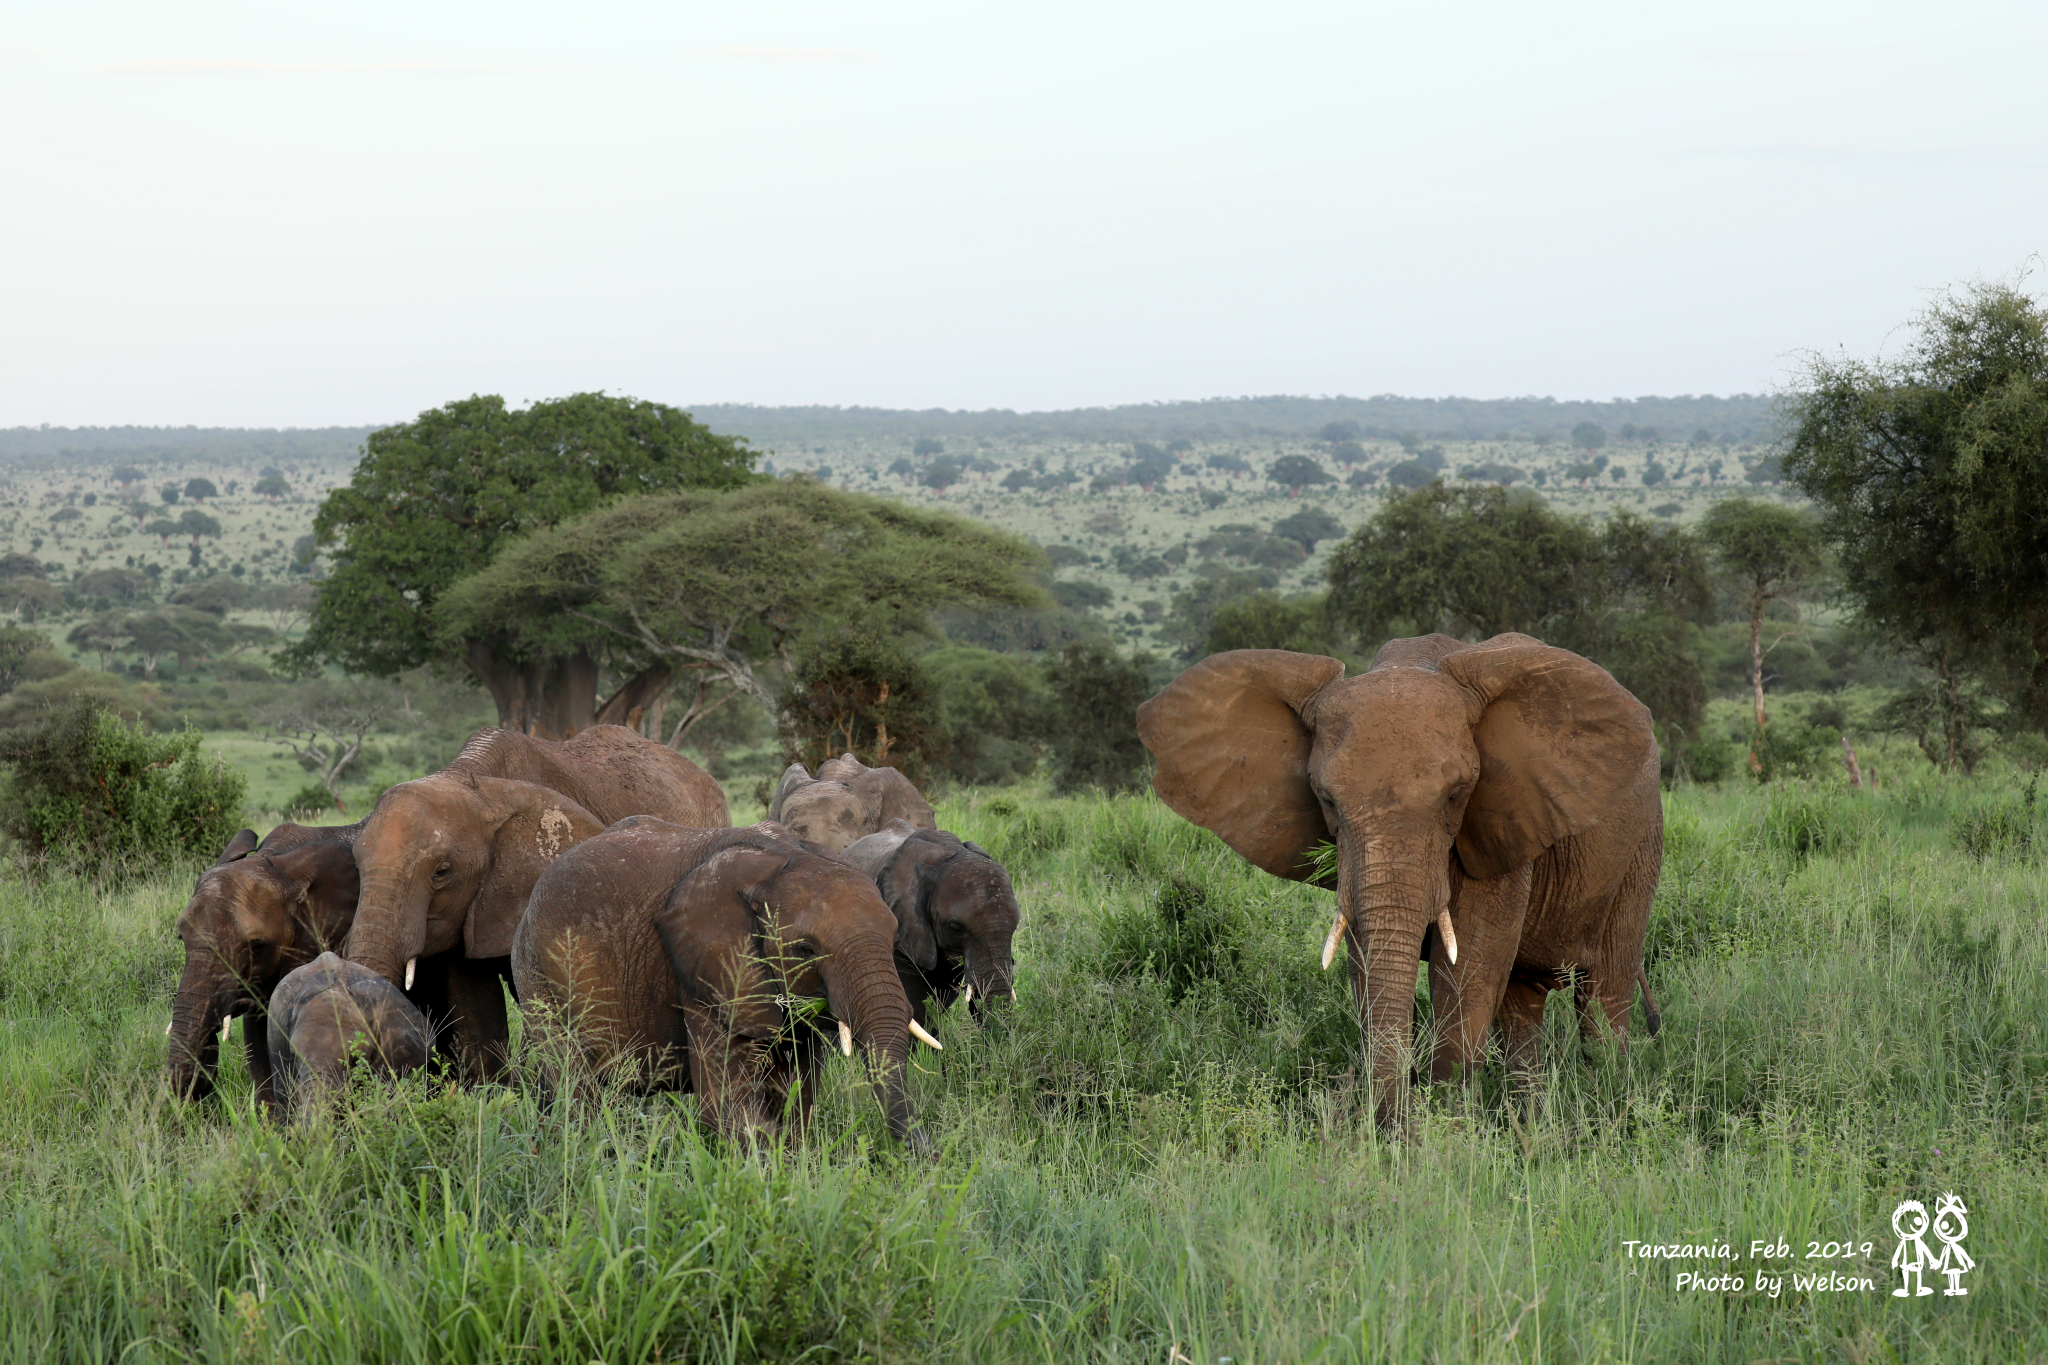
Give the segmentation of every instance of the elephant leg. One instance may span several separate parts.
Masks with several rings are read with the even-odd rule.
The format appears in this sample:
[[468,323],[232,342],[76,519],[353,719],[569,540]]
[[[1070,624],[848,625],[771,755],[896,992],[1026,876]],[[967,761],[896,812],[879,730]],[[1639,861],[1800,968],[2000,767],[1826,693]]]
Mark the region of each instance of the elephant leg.
[[1502,1002],[1528,906],[1530,874],[1526,866],[1499,877],[1482,881],[1469,879],[1453,870],[1450,911],[1459,947],[1458,961],[1452,965],[1439,931],[1433,925],[1426,935],[1434,1039],[1430,1079],[1440,1083],[1483,1061],[1490,1031]]
[[250,1077],[256,1097],[269,1113],[276,1114],[279,1103],[273,1065],[269,1046],[267,1010],[243,1015],[244,1043]]
[[1541,1070],[1541,1037],[1544,1012],[1548,996],[1554,984],[1549,973],[1536,974],[1511,972],[1500,1003],[1498,1016],[1504,1048],[1515,1093],[1527,1105],[1533,1102]]
[[495,1081],[503,1075],[509,1044],[509,1027],[503,983],[510,959],[472,959],[450,953],[446,979],[447,1021],[459,1073],[467,1081]]

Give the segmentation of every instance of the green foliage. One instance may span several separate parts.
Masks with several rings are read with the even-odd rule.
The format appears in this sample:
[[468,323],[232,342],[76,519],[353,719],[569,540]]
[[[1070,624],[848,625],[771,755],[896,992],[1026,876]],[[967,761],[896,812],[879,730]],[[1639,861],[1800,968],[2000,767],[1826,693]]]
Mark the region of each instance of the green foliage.
[[1064,793],[1091,787],[1111,793],[1140,786],[1148,756],[1136,732],[1136,709],[1152,694],[1146,671],[1148,656],[1126,659],[1107,647],[1076,643],[1045,666],[1057,707],[1052,751],[1055,790]]
[[303,820],[324,817],[341,809],[341,803],[335,794],[322,782],[313,782],[302,787],[284,802],[282,812],[288,819]]
[[1144,899],[1127,903],[1103,925],[1103,973],[1113,980],[1152,975],[1163,985],[1167,1001],[1177,1005],[1201,982],[1229,979],[1237,975],[1252,928],[1236,898],[1213,897],[1205,878],[1171,874]]
[[1407,460],[1395,464],[1386,471],[1385,478],[1390,487],[1405,489],[1420,489],[1428,486],[1436,480],[1436,474],[1429,466],[1417,460]]
[[2048,309],[2015,284],[1977,284],[1940,298],[1914,320],[1912,338],[1897,360],[1871,362],[1816,354],[1789,406],[1791,434],[1784,460],[1786,476],[1818,505],[1839,553],[1844,589],[1864,622],[1927,662],[1977,672],[2036,717],[2048,710],[2048,484],[2041,471],[2048,444]]
[[1947,830],[1950,841],[1956,849],[1980,861],[1991,860],[2024,861],[2033,857],[2038,845],[2038,820],[2035,812],[2038,778],[2038,774],[2029,778],[2018,801],[1996,801],[1957,811],[1949,817]]
[[1801,861],[1816,856],[1838,857],[1856,850],[1870,831],[1869,802],[1854,795],[1825,795],[1809,790],[1774,793],[1759,824],[1763,846]]
[[812,769],[848,751],[870,766],[893,766],[917,782],[938,739],[932,698],[923,668],[898,636],[848,627],[812,641],[798,654],[778,718],[786,758]]
[[1238,649],[1283,649],[1328,656],[1338,653],[1335,630],[1328,617],[1324,596],[1285,598],[1276,593],[1261,590],[1220,604],[1211,620],[1204,644],[1205,652],[1212,654]]
[[[600,394],[581,394],[515,411],[496,395],[463,399],[370,435],[349,484],[328,494],[315,518],[313,535],[332,561],[305,635],[281,655],[290,666],[309,669],[330,661],[350,672],[384,676],[444,657],[451,647],[436,615],[443,593],[489,560],[508,541],[578,516],[615,497],[697,487],[731,488],[749,479],[755,455],[738,439],[716,435],[675,407]],[[481,640],[498,634],[480,620]]]
[[1458,472],[1461,479],[1496,483],[1506,485],[1520,481],[1525,473],[1519,468],[1496,460],[1462,466]]
[[1578,423],[1570,430],[1570,443],[1576,448],[1590,452],[1601,449],[1607,442],[1607,431],[1595,423],[1588,421]]
[[1275,522],[1271,529],[1272,535],[1299,543],[1306,553],[1312,554],[1321,541],[1341,536],[1346,532],[1343,523],[1325,509],[1314,505],[1306,506]]
[[158,865],[214,855],[240,825],[244,777],[200,753],[197,731],[154,737],[138,723],[124,722],[95,697],[79,696],[50,711],[40,724],[17,729],[0,750],[0,759],[11,767],[11,780],[0,802],[0,829],[33,858],[64,869],[120,878]]
[[1769,783],[1791,778],[1819,779],[1842,772],[1841,730],[1829,725],[1814,725],[1782,717],[1767,725],[1760,735],[1751,735],[1750,751],[1756,761],[1753,771],[1757,781]]
[[1305,455],[1289,455],[1276,460],[1268,469],[1268,480],[1293,488],[1333,483],[1335,478],[1319,462]]
[[937,767],[954,780],[975,785],[1000,785],[1030,776],[1054,730],[1054,697],[1043,672],[1012,655],[967,646],[949,645],[924,654],[918,661],[927,679],[941,737]]
[[1162,634],[1178,645],[1182,659],[1192,662],[1207,653],[1211,630],[1217,615],[1227,604],[1277,587],[1277,577],[1269,571],[1227,573],[1218,576],[1198,578],[1187,591],[1174,594]]
[[1973,773],[1988,750],[1997,728],[2007,720],[2004,707],[1977,682],[1964,683],[1952,674],[1901,688],[1885,701],[1872,720],[1878,732],[1903,735],[1914,740],[1926,759],[1937,768],[1966,775]]

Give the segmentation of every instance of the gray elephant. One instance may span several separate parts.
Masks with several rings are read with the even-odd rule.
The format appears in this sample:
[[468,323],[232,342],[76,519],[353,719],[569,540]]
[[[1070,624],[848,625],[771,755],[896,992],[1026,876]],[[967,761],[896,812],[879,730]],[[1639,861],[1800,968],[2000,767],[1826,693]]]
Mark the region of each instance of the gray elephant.
[[[738,829],[689,829],[646,817],[629,818],[563,854],[538,880],[513,944],[513,967],[530,1035],[542,1049],[574,1045],[600,1075],[620,1076],[641,1089],[693,1089],[711,1123],[732,1137],[774,1134],[792,1107],[800,1124],[815,1092],[821,1038],[836,1032],[843,1052],[864,1047],[877,1064],[875,1087],[892,1133],[920,1147],[924,1141],[910,1122],[906,1070],[910,1037],[919,1032],[892,960],[895,920],[870,881],[837,859],[806,848],[773,823]],[[818,1028],[802,1023],[796,1006],[813,999],[825,1004]]]
[[286,1117],[305,1110],[318,1096],[335,1094],[344,1086],[355,1061],[362,1058],[375,1074],[401,1076],[426,1064],[432,1049],[433,1031],[426,1018],[398,988],[378,974],[325,951],[311,962],[286,974],[268,1001],[268,1041],[279,1108]]
[[1154,788],[1168,805],[1274,876],[1314,881],[1311,851],[1328,840],[1337,846],[1337,913],[1324,958],[1346,943],[1380,1125],[1405,1129],[1416,961],[1427,959],[1436,1039],[1429,1074],[1443,1080],[1482,1057],[1490,1028],[1498,1020],[1511,1064],[1524,1080],[1534,1074],[1547,993],[1572,986],[1586,1036],[1608,1029],[1625,1040],[1639,984],[1651,1034],[1659,1023],[1641,966],[1647,918],[1660,873],[1662,842],[1659,757],[1648,710],[1597,664],[1522,634],[1502,634],[1475,646],[1440,634],[1388,642],[1366,673],[1346,680],[1340,660],[1274,649],[1217,653],[1188,669],[1138,710],[1138,734],[1159,762]]
[[[871,877],[896,918],[895,960],[916,1020],[928,1028],[965,988],[969,1010],[978,1017],[994,1000],[1014,998],[1015,969],[1012,941],[1021,913],[1006,871],[981,847],[940,829],[915,829],[903,820],[891,820],[881,831],[854,842],[837,856]],[[936,1001],[928,1015],[926,1001]]]
[[821,765],[815,777],[801,764],[790,764],[780,780],[769,807],[768,820],[782,825],[799,838],[835,852],[878,830],[891,819],[899,819],[918,829],[936,828],[936,816],[929,802],[903,774],[892,767],[868,767],[849,753]]

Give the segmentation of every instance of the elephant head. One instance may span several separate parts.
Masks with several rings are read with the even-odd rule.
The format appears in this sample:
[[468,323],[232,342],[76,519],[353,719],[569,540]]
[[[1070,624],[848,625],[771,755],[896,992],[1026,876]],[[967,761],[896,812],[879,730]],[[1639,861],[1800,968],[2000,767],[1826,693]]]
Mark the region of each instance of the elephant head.
[[915,830],[904,821],[891,821],[884,829],[851,845],[838,856],[872,878],[898,921],[894,946],[898,967],[915,1013],[922,1018],[925,998],[936,996],[940,1012],[949,1007],[965,981],[970,1008],[977,1016],[995,1000],[1014,997],[1013,937],[1021,915],[1006,871],[984,849],[943,830]]
[[1154,787],[1167,804],[1272,875],[1308,881],[1310,851],[1327,840],[1336,844],[1338,913],[1324,958],[1346,937],[1380,1124],[1397,1128],[1403,1115],[1416,965],[1432,932],[1455,963],[1456,929],[1449,912],[1452,871],[1480,881],[1519,871],[1556,843],[1595,827],[1657,756],[1648,710],[1593,662],[1524,635],[1506,634],[1472,646],[1438,634],[1386,644],[1367,673],[1346,680],[1336,659],[1276,650],[1235,651],[1211,656],[1188,670],[1138,710],[1140,737],[1159,762]]
[[[197,1100],[212,1092],[220,1040],[231,1016],[260,1014],[280,978],[345,937],[356,906],[358,881],[352,842],[360,827],[324,828],[287,824],[275,828],[259,845],[252,831],[241,831],[200,878],[176,925],[186,956],[169,1026],[168,1065],[175,1092]],[[244,1032],[252,1079],[266,1104],[274,1099],[267,1034],[253,1023]]]
[[327,952],[288,973],[268,999],[267,1043],[274,1059],[279,1104],[287,1115],[304,1106],[315,1091],[336,1091],[346,1080],[353,1063],[360,1057],[379,1075],[400,1075],[426,1065],[434,1035],[424,1015],[390,982],[366,968]]
[[769,809],[768,820],[782,825],[799,838],[835,852],[876,831],[892,819],[902,819],[914,828],[928,829],[936,827],[935,813],[918,789],[894,767],[867,767],[849,753],[822,764],[815,778],[802,764],[791,764],[782,776]]
[[775,825],[761,825],[721,835],[677,882],[654,920],[691,1020],[691,1061],[694,1084],[724,1129],[775,1123],[754,1092],[753,1048],[784,1026],[782,1000],[822,997],[837,1024],[841,1047],[850,1055],[857,1044],[877,1063],[876,1091],[892,1134],[917,1146],[925,1141],[911,1123],[907,1092],[908,1050],[914,1023],[892,953],[897,922],[869,879],[837,860],[806,850]]
[[418,958],[460,947],[468,958],[505,958],[536,878],[561,852],[602,831],[603,825],[581,806],[549,788],[513,780],[444,772],[389,788],[364,822],[354,848],[362,888],[346,956],[393,982],[408,985],[409,966]]

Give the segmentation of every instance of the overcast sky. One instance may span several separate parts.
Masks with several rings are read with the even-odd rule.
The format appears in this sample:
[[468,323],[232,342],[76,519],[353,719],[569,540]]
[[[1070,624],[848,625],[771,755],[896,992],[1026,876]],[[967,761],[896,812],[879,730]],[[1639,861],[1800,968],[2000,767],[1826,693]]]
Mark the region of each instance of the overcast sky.
[[667,401],[1044,408],[1257,393],[1595,397],[1768,390],[1806,347],[1874,351],[1942,285],[2011,275],[2048,244],[2048,6],[1969,3],[1457,4],[698,4],[115,4],[10,0],[0,23],[0,423],[310,425],[390,421],[479,390],[525,400],[599,388]]

